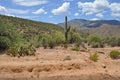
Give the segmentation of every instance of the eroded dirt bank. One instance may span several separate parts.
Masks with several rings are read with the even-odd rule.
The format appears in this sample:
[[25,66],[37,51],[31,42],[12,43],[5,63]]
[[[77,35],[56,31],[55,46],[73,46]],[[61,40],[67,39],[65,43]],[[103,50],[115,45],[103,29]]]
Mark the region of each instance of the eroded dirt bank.
[[[110,59],[108,55],[109,51],[114,50],[120,50],[120,48],[114,48],[94,49],[90,49],[90,52],[84,52],[78,51],[78,52],[67,49],[67,50],[62,48],[50,49],[46,49],[41,48],[37,49],[37,54],[36,56],[26,57],[16,58],[18,57],[10,57],[6,55],[0,55],[0,80],[120,80],[120,59],[114,60]],[[99,60],[96,62],[89,60],[89,55],[92,53],[97,52],[105,52],[103,53],[99,53]]]

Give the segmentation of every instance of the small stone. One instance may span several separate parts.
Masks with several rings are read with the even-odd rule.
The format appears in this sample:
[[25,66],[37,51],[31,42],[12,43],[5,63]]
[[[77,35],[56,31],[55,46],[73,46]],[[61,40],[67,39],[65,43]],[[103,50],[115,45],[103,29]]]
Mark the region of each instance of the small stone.
[[101,65],[103,66],[101,67],[106,68],[106,65],[104,64]]

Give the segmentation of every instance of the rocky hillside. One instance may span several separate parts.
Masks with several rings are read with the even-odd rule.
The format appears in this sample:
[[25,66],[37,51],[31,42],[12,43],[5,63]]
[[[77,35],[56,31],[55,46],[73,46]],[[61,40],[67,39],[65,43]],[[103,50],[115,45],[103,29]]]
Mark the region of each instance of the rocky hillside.
[[120,35],[120,26],[116,26],[106,25],[102,25],[101,27],[93,28],[89,28],[79,29],[80,32],[91,34],[96,34],[102,36],[114,36],[119,37]]
[[[120,21],[114,20],[96,20],[94,21],[82,19],[72,19],[74,20],[70,20],[68,23],[69,25],[78,27],[79,28],[94,28],[102,26],[104,24],[111,25],[112,26],[116,26],[120,25]],[[60,23],[57,25],[61,26],[64,26],[64,23]]]

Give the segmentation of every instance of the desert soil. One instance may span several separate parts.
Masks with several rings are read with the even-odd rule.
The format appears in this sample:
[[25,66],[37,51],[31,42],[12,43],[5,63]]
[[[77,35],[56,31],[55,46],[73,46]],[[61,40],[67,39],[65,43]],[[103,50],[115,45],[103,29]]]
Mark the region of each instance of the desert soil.
[[[109,57],[109,55],[108,55],[111,50],[119,50],[120,52],[120,47],[109,48],[99,48],[95,49],[90,48],[89,51],[90,52],[80,51],[72,51],[70,48],[66,49],[62,48],[64,47],[57,47],[54,49],[48,49],[38,48],[35,56],[19,57],[21,58],[15,57],[11,57],[4,54],[2,55],[0,55],[0,80],[120,80],[120,59],[116,59],[114,60]],[[90,54],[94,53],[97,52],[98,52],[99,58],[100,59],[96,62],[90,60],[89,58]]]

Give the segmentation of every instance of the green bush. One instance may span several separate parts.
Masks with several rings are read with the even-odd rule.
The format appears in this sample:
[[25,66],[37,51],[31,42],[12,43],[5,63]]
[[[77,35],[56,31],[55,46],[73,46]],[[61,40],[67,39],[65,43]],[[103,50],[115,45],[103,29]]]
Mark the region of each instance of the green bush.
[[0,51],[3,51],[9,49],[11,42],[7,37],[0,36]]
[[64,43],[65,39],[63,33],[55,31],[52,32],[48,34],[43,34],[42,36],[41,43],[42,41],[42,46],[45,48],[50,47],[51,49],[54,48],[54,47]]
[[120,37],[118,37],[117,40],[118,44],[117,42],[117,46],[120,46]]
[[99,42],[93,42],[92,44],[91,42],[91,47],[94,48],[103,48],[104,46],[104,44]]
[[44,34],[42,38],[42,46],[46,49],[48,47],[52,48],[51,49],[55,47],[56,45],[56,43],[52,36],[49,34]]
[[66,42],[64,42],[63,45],[64,48],[68,48],[68,43]]
[[65,38],[63,33],[62,32],[54,31],[56,32],[52,32],[51,37],[52,35],[52,39],[54,39],[54,40],[56,44],[56,45],[63,44],[65,42]]
[[[10,48],[8,47],[12,46],[10,45],[14,43],[12,42],[15,42],[18,35],[17,31],[12,27],[11,28],[12,24],[13,23],[6,24],[8,23],[0,22],[0,52],[2,50],[6,50]],[[10,29],[8,28],[11,27]]]
[[90,35],[87,37],[87,39],[88,45],[92,45],[90,46],[94,48],[104,47],[104,43],[103,43],[101,38],[98,36],[94,34]]
[[34,47],[31,45],[18,45],[20,46],[16,45],[14,46],[12,46],[12,47],[8,49],[7,54],[8,55],[15,57],[18,56],[30,56],[35,55],[35,51],[36,51]]
[[[18,43],[22,43],[25,42],[18,39],[23,39],[34,46],[38,48],[39,47],[43,45],[49,47],[49,46],[52,47],[55,45],[52,46],[52,43],[59,44],[61,44],[64,39],[64,33],[62,33],[64,29],[53,24],[45,23],[41,22],[37,22],[29,20],[22,19],[13,17],[11,17],[0,15],[0,51],[3,50],[5,51],[11,48],[12,49],[14,44]],[[44,39],[41,38],[45,36],[41,36],[44,34],[46,34],[51,36],[53,40],[50,40],[45,37],[46,38]],[[18,47],[13,49],[13,50],[17,50],[15,51],[17,52],[20,46]],[[21,48],[21,49],[25,51],[24,48]],[[57,37],[54,37],[55,36]]]
[[111,54],[109,54],[112,59],[115,59],[119,57],[120,53],[119,51],[116,51],[114,50],[109,53]]
[[97,61],[99,56],[97,55],[99,54],[95,53],[91,55],[90,54],[90,58],[89,56],[90,60],[97,62],[95,61]]
[[117,45],[117,38],[116,37],[112,37],[112,39],[111,37],[108,44],[112,47],[118,46]]
[[48,46],[48,39],[44,37],[43,39],[42,37],[42,45],[44,48],[45,50]]
[[107,37],[103,39],[105,45],[106,43],[107,45],[112,47],[119,46],[120,46],[120,37]]
[[77,45],[76,45],[71,49],[74,51],[80,51],[80,47]]
[[97,42],[101,42],[101,39],[98,35],[92,34],[88,36],[87,39],[88,43]]
[[33,37],[29,40],[29,44],[30,43],[37,48],[40,48],[38,47],[42,46],[40,39],[39,41],[39,36],[37,35]]
[[65,39],[64,34],[60,32],[56,31],[52,31],[54,32],[51,32],[49,40],[49,44],[48,45],[51,49],[55,47],[55,46],[59,46],[59,45],[64,43]]
[[83,40],[83,39],[80,35],[76,30],[77,29],[72,27],[70,30],[68,37],[69,41],[68,39],[69,43],[80,43],[81,44]]
[[55,40],[51,38],[48,44],[48,45],[52,50],[56,45],[56,44]]

